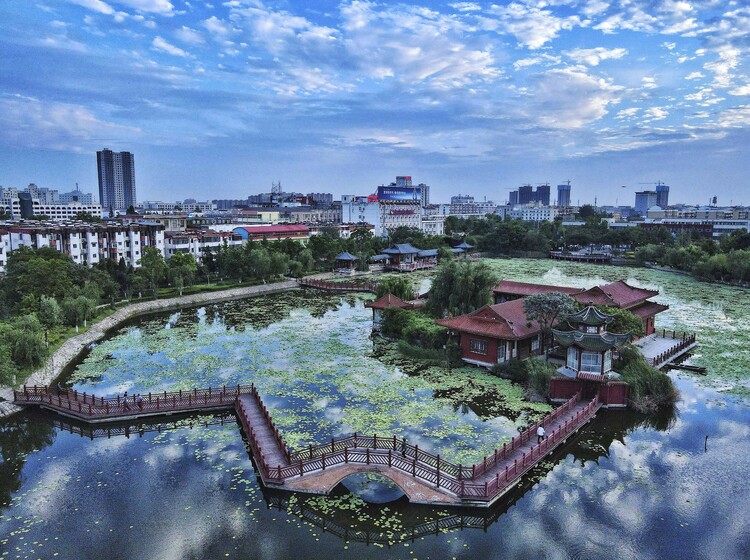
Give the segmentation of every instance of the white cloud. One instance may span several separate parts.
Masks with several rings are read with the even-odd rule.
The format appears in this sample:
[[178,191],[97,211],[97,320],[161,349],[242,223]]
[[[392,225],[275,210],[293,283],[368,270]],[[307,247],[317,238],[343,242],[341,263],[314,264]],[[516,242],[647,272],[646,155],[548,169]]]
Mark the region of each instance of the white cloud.
[[656,79],[653,77],[643,77],[641,81],[641,87],[645,89],[654,89],[658,87],[656,83]]
[[67,0],[72,3],[89,9],[96,12],[108,15],[112,15],[115,11],[110,5],[106,3],[101,0]]
[[698,71],[696,71],[689,74],[684,78],[687,80],[691,80],[700,79],[705,77],[705,75]]
[[232,26],[228,24],[215,16],[210,17],[202,22],[203,27],[213,34],[221,37],[225,37],[229,35],[233,32]]
[[457,11],[466,12],[480,11],[481,7],[477,4],[472,2],[458,2],[449,4],[449,6],[457,10]]
[[663,107],[652,107],[644,111],[644,117],[649,121],[653,121],[662,120],[666,118],[670,113]]
[[564,129],[576,129],[598,120],[606,114],[608,105],[619,102],[620,93],[623,88],[613,85],[610,81],[592,76],[577,69],[570,68],[562,70],[552,70],[538,77],[528,97],[528,101],[533,111],[529,116],[537,115],[537,119],[543,126]]
[[562,52],[568,57],[575,62],[585,64],[591,66],[597,66],[601,61],[611,59],[619,59],[628,54],[628,50],[624,48],[618,48],[608,49],[601,47],[586,49],[575,49]]
[[99,119],[91,110],[79,105],[55,102],[17,95],[0,97],[0,128],[4,129],[3,143],[17,147],[49,149],[67,151],[85,151],[97,146],[106,138],[133,138],[139,130]]
[[158,50],[174,56],[182,57],[187,58],[191,57],[190,53],[189,53],[182,49],[171,44],[162,38],[158,36],[153,39],[152,44],[153,47]]
[[514,36],[522,44],[531,49],[538,49],[558,36],[561,30],[570,30],[582,24],[579,16],[557,17],[551,11],[521,4],[515,2],[505,6],[493,5],[491,12],[498,17],[499,29]]
[[175,32],[175,37],[181,41],[193,45],[200,45],[206,43],[201,33],[198,31],[185,26],[183,26]]
[[174,7],[169,0],[117,0],[117,3],[130,7],[139,11],[159,14],[164,15],[173,15]]
[[750,95],[750,84],[744,84],[746,85],[739,86],[727,92],[731,95],[738,96],[746,96]]

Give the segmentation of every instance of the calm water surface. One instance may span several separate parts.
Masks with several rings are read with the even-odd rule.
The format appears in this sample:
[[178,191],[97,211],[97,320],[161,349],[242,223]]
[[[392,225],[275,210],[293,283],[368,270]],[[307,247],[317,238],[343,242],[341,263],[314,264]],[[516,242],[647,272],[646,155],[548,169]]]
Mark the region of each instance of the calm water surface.
[[[385,504],[366,504],[342,488],[328,499],[267,491],[258,484],[234,417],[200,417],[156,425],[129,426],[93,439],[69,432],[86,426],[57,426],[53,415],[25,413],[0,423],[0,557],[5,558],[505,558],[750,558],[750,408],[744,394],[748,377],[748,297],[745,291],[712,287],[660,273],[533,261],[498,261],[494,264],[505,278],[586,285],[630,275],[631,282],[660,289],[671,310],[659,317],[660,325],[697,331],[703,347],[693,360],[710,368],[708,377],[675,376],[683,396],[673,417],[647,418],[628,412],[604,411],[568,445],[536,469],[505,501],[489,511],[466,511],[409,505],[403,499]],[[512,388],[470,379],[477,391],[451,389],[450,382],[433,371],[416,371],[412,364],[376,359],[367,331],[370,311],[362,307],[362,299],[296,294],[216,306],[148,319],[118,333],[91,353],[70,378],[78,388],[106,395],[126,390],[139,392],[252,380],[258,382],[286,436],[298,445],[355,429],[399,434],[465,458],[484,454],[486,438],[499,442],[540,411],[520,405]],[[472,402],[478,391],[492,390],[502,405],[491,411]],[[378,481],[357,480],[348,487],[360,489]]]

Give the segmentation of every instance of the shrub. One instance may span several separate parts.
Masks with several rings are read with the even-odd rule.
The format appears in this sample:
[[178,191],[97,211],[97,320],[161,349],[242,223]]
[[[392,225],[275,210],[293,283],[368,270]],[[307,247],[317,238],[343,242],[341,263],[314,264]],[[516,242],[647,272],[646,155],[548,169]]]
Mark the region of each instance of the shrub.
[[390,338],[402,339],[411,344],[417,345],[424,348],[441,349],[445,346],[448,340],[447,329],[435,324],[433,320],[417,311],[394,308],[388,308],[383,311],[382,334]]
[[670,377],[664,373],[650,366],[642,355],[633,346],[627,346],[620,351],[619,363],[622,368],[622,380],[629,384],[629,399],[633,408],[641,412],[653,412],[673,406],[679,398],[679,393]]

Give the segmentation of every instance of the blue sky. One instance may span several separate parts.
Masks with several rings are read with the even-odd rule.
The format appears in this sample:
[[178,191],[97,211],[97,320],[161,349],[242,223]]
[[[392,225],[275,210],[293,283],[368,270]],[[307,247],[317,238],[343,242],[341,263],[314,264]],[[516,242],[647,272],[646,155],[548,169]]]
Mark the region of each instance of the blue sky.
[[0,12],[0,185],[21,187],[30,182],[67,191],[78,181],[84,190],[97,191],[95,151],[104,147],[135,153],[138,199],[238,198],[270,189],[272,181],[281,181],[285,190],[365,194],[403,174],[431,185],[434,201],[462,192],[503,202],[509,190],[524,184],[572,182],[574,200],[633,204],[633,193],[661,180],[671,186],[671,202],[704,203],[714,194],[722,204],[750,203],[750,67],[750,5],[746,1],[706,0],[548,0],[487,3],[483,2],[252,1],[148,0],[4,0]]

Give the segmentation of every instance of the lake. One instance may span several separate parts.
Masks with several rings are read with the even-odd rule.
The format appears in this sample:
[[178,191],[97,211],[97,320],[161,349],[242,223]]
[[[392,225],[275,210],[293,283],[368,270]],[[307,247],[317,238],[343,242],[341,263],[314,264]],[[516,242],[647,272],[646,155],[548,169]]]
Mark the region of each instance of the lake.
[[[750,558],[750,389],[750,318],[750,297],[745,290],[699,283],[689,278],[650,270],[516,259],[489,261],[501,278],[586,287],[622,278],[635,285],[660,289],[658,300],[671,308],[657,317],[657,327],[696,332],[701,345],[690,361],[708,368],[706,377],[671,371],[682,395],[675,414],[653,418],[623,411],[601,411],[593,422],[532,472],[495,507],[484,511],[410,505],[402,498],[388,503],[367,503],[360,497],[398,496],[387,483],[369,476],[353,481],[330,497],[313,497],[266,489],[258,483],[234,416],[204,416],[123,428],[110,434],[91,434],[86,426],[63,424],[54,415],[26,412],[0,422],[0,558],[331,558],[600,558],[603,553],[618,558]],[[295,448],[353,431],[399,436],[456,462],[472,463],[549,409],[548,405],[525,403],[521,389],[474,368],[426,367],[409,361],[370,339],[371,311],[362,306],[371,296],[335,296],[313,291],[295,291],[143,318],[121,329],[93,349],[67,379],[78,389],[103,395],[182,389],[198,386],[256,382],[285,439]]]

